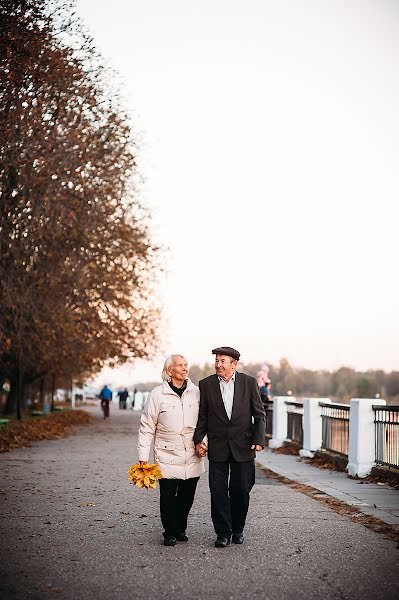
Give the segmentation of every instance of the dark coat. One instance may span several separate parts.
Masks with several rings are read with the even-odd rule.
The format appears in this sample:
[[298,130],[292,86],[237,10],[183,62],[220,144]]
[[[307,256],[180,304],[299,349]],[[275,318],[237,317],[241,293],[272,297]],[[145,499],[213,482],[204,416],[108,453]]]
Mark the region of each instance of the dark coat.
[[201,442],[206,434],[208,435],[208,457],[210,461],[223,462],[228,458],[230,451],[236,461],[241,462],[253,460],[257,454],[250,448],[253,444],[265,447],[265,412],[260,397],[257,382],[254,378],[245,374],[236,372],[234,390],[234,396],[231,420],[229,421],[224,405],[220,389],[219,377],[215,374],[199,381],[200,397],[199,415],[194,435],[194,444]]

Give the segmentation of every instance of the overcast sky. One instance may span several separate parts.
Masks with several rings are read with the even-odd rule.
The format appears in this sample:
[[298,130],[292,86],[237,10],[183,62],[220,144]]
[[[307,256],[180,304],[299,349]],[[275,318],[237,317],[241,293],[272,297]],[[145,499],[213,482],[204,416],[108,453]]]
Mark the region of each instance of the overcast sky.
[[[345,364],[360,369],[399,369],[399,281],[398,272],[399,170],[399,3],[395,0],[152,0],[78,0],[78,11],[90,29],[98,48],[123,78],[125,96],[134,116],[134,123],[143,142],[141,165],[146,181],[143,199],[152,209],[155,237],[170,248],[163,337],[165,353],[182,352],[191,363],[211,360],[211,348],[221,345],[232,345],[241,352],[243,361],[264,361],[275,364],[283,355],[297,366],[333,369]],[[158,378],[162,357],[153,365],[138,365],[118,373],[121,383]],[[101,379],[116,382],[118,378],[107,373]]]

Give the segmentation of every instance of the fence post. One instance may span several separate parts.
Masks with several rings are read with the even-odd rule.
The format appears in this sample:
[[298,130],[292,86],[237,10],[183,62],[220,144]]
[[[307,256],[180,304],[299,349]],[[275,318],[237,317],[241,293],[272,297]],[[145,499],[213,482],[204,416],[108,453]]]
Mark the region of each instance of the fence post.
[[273,430],[272,437],[269,442],[269,448],[278,448],[282,446],[287,437],[287,408],[286,401],[295,401],[295,398],[290,396],[275,396],[273,399]]
[[331,398],[304,398],[303,403],[304,412],[303,419],[303,447],[299,452],[300,457],[313,458],[315,452],[321,449],[322,443],[322,420],[320,402],[327,403],[331,403]]
[[349,475],[362,478],[368,475],[375,464],[375,429],[373,405],[386,405],[386,401],[381,399],[352,398],[350,402],[349,437],[349,452],[347,470]]

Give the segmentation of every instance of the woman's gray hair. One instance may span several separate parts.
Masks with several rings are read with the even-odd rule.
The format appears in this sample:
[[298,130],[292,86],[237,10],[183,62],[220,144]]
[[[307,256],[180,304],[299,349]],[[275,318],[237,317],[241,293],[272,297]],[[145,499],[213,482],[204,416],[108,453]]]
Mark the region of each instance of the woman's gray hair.
[[186,360],[184,356],[180,354],[173,354],[169,356],[168,356],[165,361],[161,376],[162,376],[163,381],[171,382],[171,378],[168,372],[169,367],[171,366],[175,357],[180,357]]

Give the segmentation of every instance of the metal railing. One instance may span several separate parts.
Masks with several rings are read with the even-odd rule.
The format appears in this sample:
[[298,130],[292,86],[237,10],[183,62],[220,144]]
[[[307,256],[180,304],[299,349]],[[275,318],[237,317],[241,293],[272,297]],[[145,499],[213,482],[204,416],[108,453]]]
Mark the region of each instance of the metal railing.
[[343,455],[348,457],[349,439],[349,421],[350,405],[327,403],[320,403],[322,420],[322,449],[329,450]]
[[303,403],[296,402],[292,401],[286,401],[285,403],[287,406],[287,440],[296,443],[302,447],[303,443]]
[[273,401],[271,400],[272,401],[267,401],[264,405],[266,416],[266,437],[268,438],[272,438],[273,436]]
[[373,408],[375,412],[375,440],[376,464],[394,467],[399,467],[399,406],[388,406],[374,405]]

